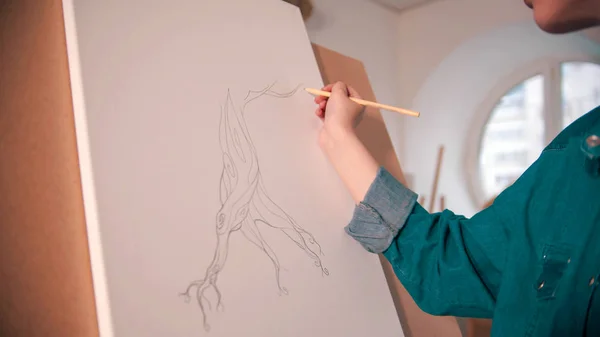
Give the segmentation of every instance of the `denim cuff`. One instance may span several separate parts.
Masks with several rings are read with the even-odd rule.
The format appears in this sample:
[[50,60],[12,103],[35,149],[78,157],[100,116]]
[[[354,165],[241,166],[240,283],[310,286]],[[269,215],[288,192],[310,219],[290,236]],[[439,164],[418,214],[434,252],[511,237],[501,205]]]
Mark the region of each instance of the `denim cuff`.
[[412,211],[416,203],[417,198],[417,194],[404,186],[396,179],[384,168],[380,167],[376,177],[369,189],[363,201],[356,206],[351,221],[345,228],[346,233],[356,240],[368,251],[372,253],[382,253],[387,250],[396,236],[405,223]]

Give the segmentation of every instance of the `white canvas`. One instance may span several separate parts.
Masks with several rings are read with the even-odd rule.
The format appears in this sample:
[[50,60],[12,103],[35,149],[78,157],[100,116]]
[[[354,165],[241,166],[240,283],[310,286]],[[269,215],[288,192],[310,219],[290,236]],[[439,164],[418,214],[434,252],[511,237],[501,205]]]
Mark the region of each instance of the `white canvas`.
[[64,3],[65,21],[89,244],[101,336],[108,337],[244,336],[257,337],[305,336],[382,337],[403,335],[377,255],[367,253],[342,230],[352,216],[353,202],[317,145],[319,126],[312,99],[302,88],[322,86],[318,68],[298,9],[279,0],[151,1],[147,0],[109,1],[84,0]]

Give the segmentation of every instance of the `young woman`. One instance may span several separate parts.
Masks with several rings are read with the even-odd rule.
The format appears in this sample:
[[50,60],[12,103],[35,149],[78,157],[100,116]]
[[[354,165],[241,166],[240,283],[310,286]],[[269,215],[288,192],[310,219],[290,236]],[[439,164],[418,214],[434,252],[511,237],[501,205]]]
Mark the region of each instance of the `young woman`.
[[[497,197],[493,204],[469,219],[447,210],[432,215],[417,203],[417,195],[405,187],[376,162],[353,132],[364,110],[347,97],[358,97],[358,93],[343,83],[337,83],[323,88],[333,93],[330,98],[316,97],[316,114],[323,122],[319,143],[357,203],[354,214],[345,231],[372,253],[383,253],[393,266],[397,276],[420,307],[431,314],[483,318],[493,318],[492,336],[600,336],[600,293],[597,289],[600,276],[600,108],[596,108],[580,118],[563,131],[544,149],[539,158],[516,182]],[[564,33],[600,24],[600,0],[526,0],[526,4],[533,9],[535,20],[542,29],[550,33]]]

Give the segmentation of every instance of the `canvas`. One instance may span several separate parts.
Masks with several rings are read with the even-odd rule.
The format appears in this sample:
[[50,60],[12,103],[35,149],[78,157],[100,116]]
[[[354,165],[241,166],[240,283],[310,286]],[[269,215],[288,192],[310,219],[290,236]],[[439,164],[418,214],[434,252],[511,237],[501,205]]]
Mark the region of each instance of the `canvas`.
[[314,116],[313,98],[301,89],[323,85],[298,8],[278,0],[180,1],[102,1],[64,1],[67,42],[85,210],[99,323],[102,336],[383,336],[403,336],[377,255],[368,254],[342,230],[352,216],[353,201],[316,143],[321,122]]

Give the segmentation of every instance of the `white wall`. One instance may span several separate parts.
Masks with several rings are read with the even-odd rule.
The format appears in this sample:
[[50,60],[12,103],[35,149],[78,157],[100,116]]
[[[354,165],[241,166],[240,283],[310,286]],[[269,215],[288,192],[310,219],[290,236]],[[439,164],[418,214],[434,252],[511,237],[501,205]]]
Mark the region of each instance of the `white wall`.
[[545,34],[534,25],[531,11],[520,1],[492,0],[440,0],[398,13],[366,0],[314,0],[314,15],[305,22],[311,41],[363,61],[377,98],[381,102],[421,111],[421,118],[416,119],[382,111],[393,143],[405,172],[411,175],[414,189],[418,193],[427,195],[430,191],[438,145],[445,144],[446,150],[438,193],[446,194],[446,207],[469,217],[479,209],[467,191],[465,148],[472,122],[483,112],[478,110],[481,104],[506,76],[535,60],[553,56],[579,55],[583,53],[599,53],[596,45],[576,34],[557,36]]
[[[377,4],[364,0],[313,0],[314,8],[313,15],[307,20],[306,24],[309,36],[312,42],[362,61],[365,67],[378,102],[394,105],[399,105],[398,94],[399,87],[398,68],[398,56],[396,52],[396,46],[398,42],[397,26],[400,15]],[[402,117],[395,114],[382,111],[389,132],[397,137],[401,134],[400,130]]]
[[502,83],[503,79],[528,64],[547,57],[565,57],[587,53],[600,53],[598,45],[576,34],[554,36],[541,32],[533,22],[529,10],[518,1],[492,0],[487,1],[471,0],[455,0],[438,2],[406,12],[400,16],[398,27],[399,56],[398,75],[402,80],[399,90],[399,103],[423,113],[419,119],[403,119],[402,144],[397,146],[402,154],[401,161],[404,169],[414,175],[414,189],[419,193],[428,194],[432,181],[437,147],[441,144],[445,145],[446,150],[439,188],[439,192],[447,196],[447,207],[458,213],[471,217],[479,208],[468,195],[465,159],[467,142],[473,120],[488,112],[479,110],[482,103],[493,89]]
[[[507,76],[530,63],[546,57],[576,55],[583,53],[600,54],[598,46],[575,34],[557,37],[545,34],[534,25],[531,11],[519,0],[440,0],[399,13],[393,12],[365,0],[316,0],[314,16],[307,21],[309,36],[313,42],[363,61],[378,100],[384,103],[415,109],[423,114],[418,120],[383,111],[390,136],[406,173],[413,175],[414,189],[420,194],[429,194],[438,144],[446,145],[445,161],[438,191],[446,196],[446,206],[458,213],[470,216],[478,210],[467,191],[464,159],[471,123],[487,112],[479,110],[480,105]],[[600,30],[591,31],[590,37],[600,40]]]

